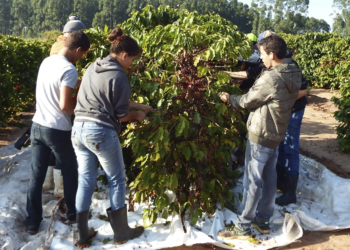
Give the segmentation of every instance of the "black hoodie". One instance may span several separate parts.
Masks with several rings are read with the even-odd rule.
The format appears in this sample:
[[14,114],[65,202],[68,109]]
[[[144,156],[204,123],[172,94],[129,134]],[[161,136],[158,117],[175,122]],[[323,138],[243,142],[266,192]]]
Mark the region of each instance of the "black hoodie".
[[119,134],[121,128],[118,119],[125,117],[129,111],[129,101],[131,94],[131,90],[126,73],[117,60],[108,55],[105,59],[100,58],[88,67],[83,77],[77,100],[77,104],[75,110],[75,121],[84,122],[96,122],[109,127],[114,127]]

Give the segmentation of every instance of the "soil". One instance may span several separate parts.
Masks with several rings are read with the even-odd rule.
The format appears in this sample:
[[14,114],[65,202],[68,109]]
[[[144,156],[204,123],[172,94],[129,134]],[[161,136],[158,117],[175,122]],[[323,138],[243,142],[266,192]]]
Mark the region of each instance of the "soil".
[[[309,157],[321,163],[334,173],[344,178],[350,178],[350,155],[339,150],[335,128],[338,124],[332,114],[338,109],[331,100],[332,96],[340,97],[338,91],[333,91],[321,89],[312,89],[307,97],[308,99],[308,104],[306,108],[301,129],[300,144],[300,153]],[[284,247],[277,248],[281,250],[293,249],[300,250],[329,250],[350,249],[350,229],[333,232],[318,232],[304,231],[304,235],[296,242]],[[10,126],[6,128],[0,128],[0,147],[8,145],[12,141],[16,140],[25,132],[26,128],[15,128],[16,122],[12,122]],[[194,245],[190,247],[183,246],[167,249],[171,250],[199,250],[224,249],[210,244],[205,244],[201,245]],[[33,111],[20,113],[18,121],[29,126],[33,115]]]

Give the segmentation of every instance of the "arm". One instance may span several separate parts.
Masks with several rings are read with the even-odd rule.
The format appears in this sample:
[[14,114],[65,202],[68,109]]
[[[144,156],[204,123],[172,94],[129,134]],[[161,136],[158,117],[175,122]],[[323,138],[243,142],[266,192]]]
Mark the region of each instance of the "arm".
[[146,116],[146,113],[142,111],[130,111],[127,115],[123,117],[118,119],[119,121],[124,122],[131,121],[135,121],[135,120],[140,122],[144,120]]
[[265,77],[260,77],[258,81],[257,80],[255,84],[249,91],[249,92],[243,95],[230,95],[228,100],[233,107],[237,108],[254,109],[259,107],[267,103],[271,100],[273,92],[269,77],[267,76]]
[[306,96],[307,92],[307,89],[302,89],[304,90],[300,90],[298,95],[297,100],[304,96]]
[[155,112],[156,110],[151,107],[151,106],[143,104],[137,103],[133,101],[129,100],[129,109],[138,108],[144,110],[146,113],[151,112]]
[[59,106],[62,111],[64,111],[69,114],[74,114],[75,103],[74,102],[72,98],[73,89],[67,86],[63,85],[61,85],[60,91],[60,95]]
[[232,72],[228,71],[223,71],[229,74],[232,78],[244,79],[248,79],[247,72],[245,71]]

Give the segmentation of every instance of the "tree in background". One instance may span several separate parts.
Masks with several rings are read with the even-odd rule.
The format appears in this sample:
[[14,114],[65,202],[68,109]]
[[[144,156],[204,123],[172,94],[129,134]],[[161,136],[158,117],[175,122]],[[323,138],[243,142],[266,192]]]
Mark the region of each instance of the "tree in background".
[[11,34],[12,32],[12,22],[13,18],[11,14],[10,15],[11,11],[12,0],[0,0],[0,32],[3,34]]
[[97,0],[88,0],[90,1],[82,0],[74,0],[74,11],[70,14],[72,15],[76,15],[84,24],[86,28],[90,28],[93,27],[92,24],[94,18],[96,13],[97,8],[98,10],[98,5],[99,1]]
[[27,36],[28,32],[29,32],[29,28],[31,25],[30,20],[33,13],[32,5],[30,4],[30,0],[13,0],[11,8],[11,14],[13,17],[13,33],[14,35],[23,36]]
[[305,24],[305,33],[316,32],[330,32],[330,27],[328,23],[325,20],[321,19],[321,20],[311,17],[309,18],[308,18]]
[[129,1],[127,0],[99,0],[99,12],[96,13],[92,25],[95,26],[103,27],[106,25],[109,27],[113,27],[117,25],[119,23],[121,23],[128,18],[128,15],[126,10],[128,9]]
[[334,2],[335,6],[339,8],[341,11],[340,13],[337,13],[334,19],[333,28],[333,32],[345,37],[350,36],[350,12],[347,7],[350,7],[350,0],[334,0]]
[[[331,29],[326,22],[322,20],[307,17],[307,12],[309,0],[252,0],[251,7],[236,0],[122,0],[67,0],[63,1],[51,0],[0,0],[0,33],[26,36],[28,37],[37,36],[46,31],[53,30],[62,30],[65,23],[70,15],[77,15],[87,28],[96,27],[102,28],[106,25],[111,28],[129,18],[133,11],[141,11],[146,5],[151,5],[156,8],[161,5],[169,5],[171,8],[183,10],[196,11],[200,14],[218,14],[236,25],[238,29],[245,33],[252,32],[256,34],[268,29],[278,32],[282,32],[294,34],[300,34],[312,31],[327,32]],[[336,29],[340,32],[346,25],[347,20],[346,9],[343,14],[338,16]],[[340,7],[346,5],[350,0],[335,0]]]
[[292,34],[300,34],[308,32],[330,32],[330,27],[324,19],[307,18],[307,12],[309,4],[309,0],[252,0],[251,6],[250,10],[254,19],[252,32],[256,34],[268,29],[278,33],[280,32]]
[[254,3],[254,1],[252,1],[250,10],[249,11],[250,13],[253,17],[252,26],[252,30],[251,32],[255,34],[259,34],[265,30],[275,30],[273,29],[272,18],[272,7],[268,6],[264,3],[260,2],[261,3]]

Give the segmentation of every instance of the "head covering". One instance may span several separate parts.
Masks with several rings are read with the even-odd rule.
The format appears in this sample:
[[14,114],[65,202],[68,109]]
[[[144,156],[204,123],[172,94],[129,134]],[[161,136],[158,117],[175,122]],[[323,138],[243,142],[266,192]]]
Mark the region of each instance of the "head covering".
[[272,35],[276,35],[276,33],[272,31],[268,30],[265,31],[259,34],[259,38],[258,41],[259,43],[262,39]]
[[249,40],[251,40],[253,42],[257,42],[258,40],[256,36],[252,33],[249,33],[247,36]]
[[77,16],[71,16],[70,15],[69,20],[64,27],[63,32],[64,33],[78,31],[84,29],[86,29],[85,25],[81,22]]

